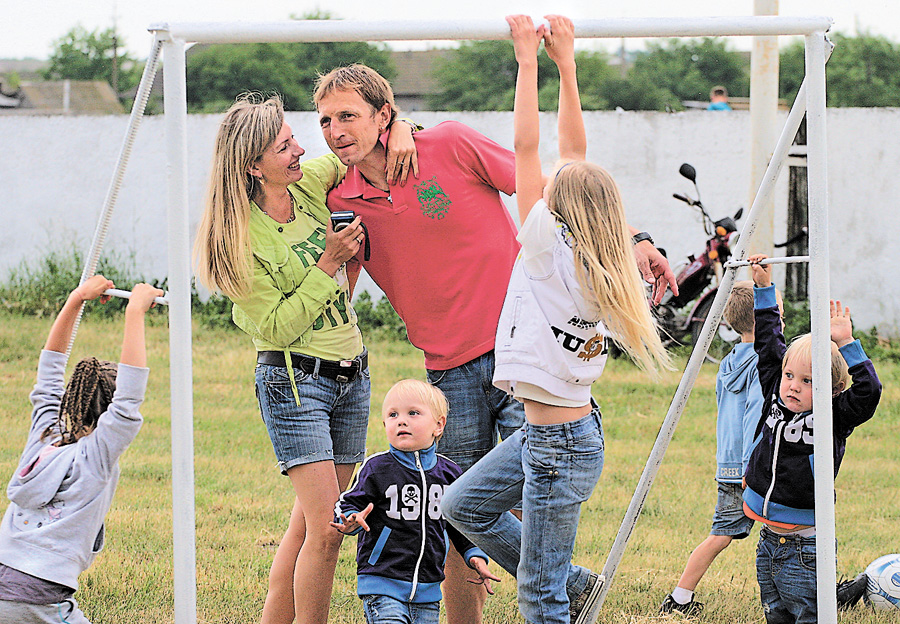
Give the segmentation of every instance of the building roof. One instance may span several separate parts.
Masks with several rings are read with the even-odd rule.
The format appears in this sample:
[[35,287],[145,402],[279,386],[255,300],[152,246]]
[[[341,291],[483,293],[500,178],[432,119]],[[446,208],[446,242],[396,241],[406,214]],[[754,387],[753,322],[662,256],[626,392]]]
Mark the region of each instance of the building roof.
[[430,95],[439,92],[437,81],[432,74],[436,59],[445,58],[452,53],[452,49],[432,49],[421,51],[395,51],[390,54],[397,73],[391,84],[395,96],[404,97]]
[[19,100],[18,106],[10,108],[0,108],[3,113],[34,114],[121,114],[125,112],[116,95],[108,83],[101,81],[58,80],[39,82],[23,82],[14,96]]

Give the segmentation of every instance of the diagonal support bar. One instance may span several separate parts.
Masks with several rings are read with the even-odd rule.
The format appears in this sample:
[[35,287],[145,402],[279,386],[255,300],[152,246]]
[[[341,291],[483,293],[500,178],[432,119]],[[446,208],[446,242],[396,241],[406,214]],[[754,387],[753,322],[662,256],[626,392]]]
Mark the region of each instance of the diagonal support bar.
[[[81,277],[81,284],[95,274],[117,198],[132,150],[135,137],[143,116],[158,66],[161,44],[154,39],[142,76],[130,116],[125,136],[105,200]],[[83,304],[75,320],[66,353],[67,358],[72,349],[83,312]]]

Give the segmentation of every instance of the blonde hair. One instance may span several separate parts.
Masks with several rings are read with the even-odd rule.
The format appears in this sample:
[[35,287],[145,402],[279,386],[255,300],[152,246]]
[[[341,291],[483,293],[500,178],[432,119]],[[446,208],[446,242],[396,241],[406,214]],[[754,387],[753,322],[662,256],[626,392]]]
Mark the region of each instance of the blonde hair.
[[737,332],[743,335],[754,332],[755,328],[753,282],[749,280],[735,282],[725,307],[723,315],[727,323]]
[[[383,412],[388,398],[393,393],[409,397],[422,403],[430,410],[435,421],[439,422],[440,418],[446,418],[449,411],[449,404],[443,392],[437,387],[423,381],[412,379],[405,379],[395,383],[386,394],[382,408]],[[439,440],[441,436],[435,436],[435,440]]]
[[[803,334],[792,341],[785,353],[782,363],[782,372],[789,361],[794,361],[802,365],[811,367],[812,353],[812,334]],[[841,389],[846,389],[850,381],[848,366],[836,343],[831,340],[831,370],[832,392]]]
[[313,96],[313,102],[317,109],[321,100],[335,91],[356,91],[364,101],[372,107],[374,113],[380,111],[386,103],[390,106],[390,113],[389,126],[396,118],[398,113],[394,100],[394,95],[389,82],[375,70],[363,64],[354,64],[337,68],[324,75],[319,75],[316,84],[316,89]]
[[249,233],[250,205],[257,180],[248,171],[274,142],[284,122],[284,113],[281,99],[277,96],[266,97],[258,93],[245,93],[238,97],[226,113],[217,133],[205,208],[198,229],[194,251],[197,278],[209,288],[220,291],[232,299],[247,296],[250,286],[250,267],[251,243]]
[[587,295],[591,297],[599,308],[602,320],[618,344],[628,353],[641,369],[651,372],[670,367],[670,358],[660,340],[656,324],[651,314],[633,252],[619,189],[611,175],[601,167],[585,161],[573,161],[559,169],[549,189],[549,207],[569,228],[574,238],[574,253],[577,279]]

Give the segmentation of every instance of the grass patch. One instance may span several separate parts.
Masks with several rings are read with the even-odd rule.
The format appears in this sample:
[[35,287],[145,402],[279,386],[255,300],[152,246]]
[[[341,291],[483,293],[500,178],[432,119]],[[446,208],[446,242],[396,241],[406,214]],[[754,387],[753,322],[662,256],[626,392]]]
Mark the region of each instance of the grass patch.
[[[280,475],[253,395],[253,348],[242,333],[196,324],[193,347],[198,622],[205,623],[251,623],[259,620],[274,550],[286,525],[293,495],[288,480]],[[121,460],[122,478],[108,518],[107,547],[83,576],[77,597],[91,621],[124,624],[173,621],[172,536],[168,336],[163,322],[148,328],[150,384],[144,408],[145,427]],[[600,622],[638,624],[679,620],[656,615],[659,604],[674,585],[691,550],[707,536],[715,498],[715,436],[714,365],[703,368],[630,543],[600,617]],[[574,561],[597,570],[601,569],[681,375],[669,372],[654,384],[625,360],[614,360],[594,388],[603,412],[607,448],[606,465],[597,490],[583,509]],[[880,555],[898,551],[900,449],[896,435],[900,422],[900,364],[889,358],[875,362],[886,391],[876,417],[852,435],[837,484],[838,575],[853,576]],[[39,350],[49,329],[50,319],[1,315],[0,320],[0,425],[7,434],[0,443],[0,475],[12,473],[24,443],[30,410],[28,401]],[[754,567],[756,533],[752,538],[734,544],[718,558],[698,589],[698,599],[707,603],[699,622],[763,622]],[[403,341],[378,339],[368,341],[374,391],[368,442],[370,453],[387,448],[378,410],[390,384],[403,377],[424,378],[422,354]],[[361,623],[361,604],[355,596],[355,540],[347,539],[342,549],[332,600],[331,623]],[[72,363],[87,354],[114,360],[118,355],[122,321],[85,316],[72,356]],[[488,600],[484,619],[488,624],[519,622],[514,580],[504,575],[496,595]],[[857,608],[839,619],[848,624],[897,622],[896,617]]]

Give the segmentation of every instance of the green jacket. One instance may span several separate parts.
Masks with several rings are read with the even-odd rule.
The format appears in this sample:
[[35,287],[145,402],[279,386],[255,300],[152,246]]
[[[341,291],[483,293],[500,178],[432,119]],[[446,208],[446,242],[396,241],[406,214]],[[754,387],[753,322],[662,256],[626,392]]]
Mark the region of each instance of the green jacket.
[[[278,224],[263,213],[253,202],[249,224],[252,255],[251,290],[246,297],[233,300],[232,316],[236,325],[253,338],[254,345],[258,351],[270,350],[303,352],[303,347],[309,343],[314,323],[328,305],[340,295],[341,289],[334,279],[314,265],[307,267],[291,249],[278,231]],[[299,182],[288,187],[300,207],[325,226],[330,214],[325,203],[327,192],[342,180],[347,168],[332,154],[302,162],[303,177]]]

